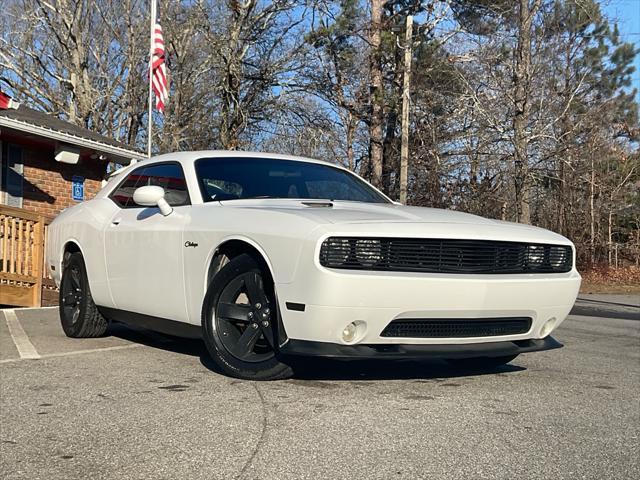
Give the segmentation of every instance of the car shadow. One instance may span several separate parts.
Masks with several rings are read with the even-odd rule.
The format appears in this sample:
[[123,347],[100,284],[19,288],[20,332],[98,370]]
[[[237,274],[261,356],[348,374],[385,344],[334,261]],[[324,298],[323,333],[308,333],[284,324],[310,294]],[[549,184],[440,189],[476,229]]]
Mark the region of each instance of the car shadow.
[[432,359],[421,361],[389,360],[353,360],[349,361],[325,359],[300,359],[293,365],[295,373],[294,378],[300,380],[315,380],[352,381],[357,380],[368,381],[391,380],[432,380],[495,374],[506,374],[527,370],[523,367],[510,364],[493,368],[464,368],[450,365],[447,361]]
[[121,323],[111,322],[105,335],[110,335],[127,341],[162,350],[198,357],[208,355],[204,343],[198,339],[189,339],[167,335],[139,327],[126,325]]
[[[302,381],[341,381],[410,380],[428,380],[499,374],[509,374],[525,371],[525,368],[516,364],[508,364],[500,367],[479,369],[455,367],[442,360],[430,359],[422,361],[408,360],[336,360],[321,358],[301,358],[287,358],[294,370],[294,379]],[[205,368],[221,375],[225,375],[210,357],[202,340],[175,337],[136,327],[127,326],[123,324],[113,323],[109,326],[107,334],[135,343],[166,351],[197,357]]]

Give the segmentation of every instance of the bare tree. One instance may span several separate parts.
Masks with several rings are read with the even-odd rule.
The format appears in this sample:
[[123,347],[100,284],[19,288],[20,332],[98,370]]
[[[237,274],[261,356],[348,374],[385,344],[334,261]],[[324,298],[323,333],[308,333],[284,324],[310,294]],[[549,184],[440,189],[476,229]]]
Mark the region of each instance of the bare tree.
[[381,48],[383,23],[382,23],[385,0],[370,0],[370,23],[369,30],[370,56],[369,63],[370,91],[369,96],[370,100],[369,135],[369,176],[372,183],[379,188],[383,188],[383,164],[384,118],[383,114],[384,102],[382,54]]
[[135,143],[145,106],[137,96],[145,90],[140,66],[148,48],[142,40],[147,24],[141,20],[140,12],[143,6],[141,0],[102,0],[90,3],[78,0],[59,0],[55,2],[40,0],[16,0],[10,2],[3,13],[3,27],[0,39],[0,79],[28,103],[67,119],[72,122],[115,137],[131,144]]
[[367,25],[364,21],[364,10],[355,0],[340,0],[338,12],[334,11],[334,2],[320,2],[314,6],[314,22],[306,39],[312,48],[305,74],[307,81],[307,91],[328,104],[326,115],[332,119],[335,127],[342,132],[343,138],[344,164],[353,171],[360,163],[356,157],[363,158],[357,152],[359,146],[356,143],[359,129],[364,125],[363,120],[368,117],[366,107],[369,100],[367,88],[368,82],[366,70],[362,67],[367,61],[368,44],[363,37]]
[[284,98],[298,90],[300,82],[298,77],[303,67],[301,60],[306,45],[299,31],[304,17],[304,5],[296,0],[275,0],[268,2],[230,0],[221,4],[213,4],[208,7],[207,14],[209,25],[210,55],[216,58],[219,68],[213,86],[220,100],[218,124],[220,143],[223,148],[234,149],[239,147],[247,130],[258,129],[260,124],[275,116]]
[[530,119],[531,109],[531,71],[532,29],[535,17],[543,0],[519,0],[517,11],[517,43],[515,51],[514,80],[514,95],[513,99],[515,109],[513,117],[514,171],[516,212],[516,221],[530,224],[530,187],[528,179],[529,149],[529,139],[527,130]]

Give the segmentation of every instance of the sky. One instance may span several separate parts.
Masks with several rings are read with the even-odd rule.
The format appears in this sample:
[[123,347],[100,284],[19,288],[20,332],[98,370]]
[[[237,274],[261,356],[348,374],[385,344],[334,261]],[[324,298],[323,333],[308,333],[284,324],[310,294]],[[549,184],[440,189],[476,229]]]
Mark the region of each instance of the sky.
[[[624,41],[634,43],[640,50],[640,0],[604,0],[602,4],[603,10],[613,19],[618,21],[619,28]],[[639,92],[635,97],[640,101],[640,54],[636,56],[634,64],[636,68],[632,78],[633,85]]]

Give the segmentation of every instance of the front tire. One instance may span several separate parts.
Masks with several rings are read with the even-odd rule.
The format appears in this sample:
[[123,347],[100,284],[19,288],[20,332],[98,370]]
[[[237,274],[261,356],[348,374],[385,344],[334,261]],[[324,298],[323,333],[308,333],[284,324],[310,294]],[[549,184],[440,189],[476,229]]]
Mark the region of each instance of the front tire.
[[514,360],[519,355],[513,355],[497,357],[480,357],[456,359],[449,359],[447,360],[453,367],[469,370],[484,370],[493,369],[507,364]]
[[243,254],[234,258],[222,268],[209,285],[203,304],[202,317],[203,336],[207,348],[213,360],[223,373],[237,378],[253,380],[275,380],[289,378],[293,373],[291,367],[279,360],[276,355],[277,343],[276,327],[278,320],[278,311],[272,282],[268,274],[253,257],[247,254]]
[[59,298],[59,312],[63,331],[68,337],[77,338],[89,338],[103,336],[108,326],[108,321],[101,315],[92,299],[85,264],[81,253],[66,253],[64,259],[63,272],[60,285]]

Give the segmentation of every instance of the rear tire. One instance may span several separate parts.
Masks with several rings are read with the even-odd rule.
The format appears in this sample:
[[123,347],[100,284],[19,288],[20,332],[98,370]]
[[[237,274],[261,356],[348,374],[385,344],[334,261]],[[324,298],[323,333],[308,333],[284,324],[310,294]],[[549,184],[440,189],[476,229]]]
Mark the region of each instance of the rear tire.
[[77,338],[89,338],[103,336],[108,326],[108,321],[101,315],[92,299],[85,264],[81,253],[65,253],[63,265],[63,272],[60,285],[59,302],[59,312],[63,331],[68,337]]
[[455,367],[470,370],[480,370],[493,369],[507,364],[514,360],[519,354],[499,357],[480,357],[456,359],[449,359],[446,361]]
[[293,373],[291,367],[278,359],[276,353],[277,334],[274,326],[278,321],[278,311],[272,282],[269,275],[251,255],[243,254],[234,258],[222,268],[210,283],[203,303],[202,318],[202,327],[203,337],[208,351],[215,363],[224,374],[238,378],[252,380],[275,380],[289,378]]

